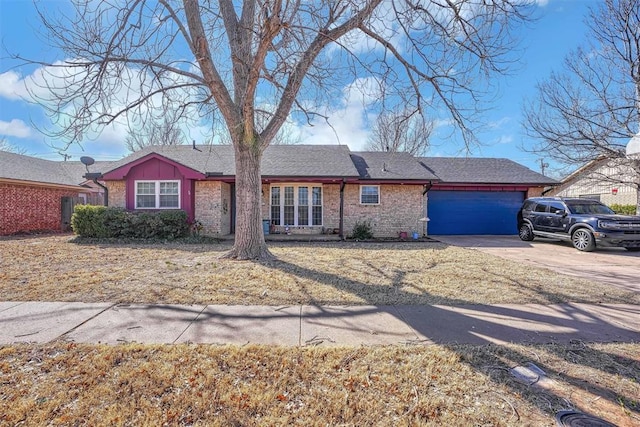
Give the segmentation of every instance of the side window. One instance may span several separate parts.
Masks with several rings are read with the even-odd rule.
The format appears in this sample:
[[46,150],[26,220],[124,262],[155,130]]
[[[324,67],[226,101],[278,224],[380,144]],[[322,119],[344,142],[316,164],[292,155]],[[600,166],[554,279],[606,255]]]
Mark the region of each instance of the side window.
[[549,205],[549,211],[554,214],[565,210],[564,206],[562,203],[558,202],[551,202]]
[[532,211],[535,207],[536,203],[534,201],[530,200],[527,201],[526,200],[523,206],[523,210],[528,211]]
[[547,210],[547,206],[543,201],[542,203],[538,203],[535,208],[535,212],[546,212]]
[[380,203],[380,195],[379,191],[380,189],[379,185],[360,185],[360,204],[371,204],[376,205]]

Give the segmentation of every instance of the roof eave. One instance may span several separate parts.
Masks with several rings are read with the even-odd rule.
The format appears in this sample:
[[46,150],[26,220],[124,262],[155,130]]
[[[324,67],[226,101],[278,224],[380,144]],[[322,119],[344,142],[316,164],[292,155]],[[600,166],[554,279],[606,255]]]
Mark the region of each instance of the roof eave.
[[349,175],[342,175],[338,176],[334,175],[322,176],[289,176],[267,175],[262,175],[262,179],[263,183],[278,182],[312,182],[329,183],[340,182],[343,180],[350,180],[359,179],[359,176]]
[[0,183],[4,183],[16,185],[28,186],[45,187],[63,189],[68,189],[70,190],[81,191],[86,189],[80,185],[66,184],[37,181],[21,180],[20,179],[4,178],[0,177]]
[[416,185],[433,184],[441,182],[436,178],[405,179],[395,179],[373,178],[358,178],[357,181],[362,183],[379,184],[401,184]]
[[537,187],[552,186],[559,185],[559,183],[545,182],[534,182],[536,183],[528,182],[476,182],[470,181],[460,182],[440,181],[436,184],[439,184],[449,186],[484,186],[488,187],[507,186],[532,187]]

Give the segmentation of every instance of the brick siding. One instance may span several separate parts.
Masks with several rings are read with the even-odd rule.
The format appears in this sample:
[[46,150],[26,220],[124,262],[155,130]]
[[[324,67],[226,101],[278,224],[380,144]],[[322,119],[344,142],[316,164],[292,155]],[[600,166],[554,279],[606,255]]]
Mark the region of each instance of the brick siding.
[[[421,185],[380,185],[380,205],[366,205],[360,204],[360,185],[354,184],[346,184],[344,191],[344,235],[348,236],[357,222],[369,221],[375,237],[398,237],[400,232],[410,232],[415,230],[422,234],[422,224],[417,220],[424,216],[424,198],[422,194],[423,189]],[[292,234],[303,234],[320,233],[324,231],[338,229],[340,224],[340,184],[323,184],[323,227],[289,227]],[[263,184],[262,201],[263,219],[268,219],[270,214],[269,209],[269,203],[270,185]]]
[[195,220],[200,221],[203,225],[202,234],[212,236],[230,234],[230,216],[231,202],[230,185],[219,181],[197,181],[195,185]]
[[423,192],[422,185],[380,185],[380,205],[367,205],[360,204],[360,185],[346,185],[344,192],[344,230],[345,236],[349,235],[357,221],[370,221],[374,237],[398,237],[400,232],[408,232],[417,231],[422,235],[422,224],[417,221],[423,217],[425,212]]
[[61,231],[61,197],[78,197],[79,191],[37,186],[8,184],[0,183],[0,235],[7,235],[24,232],[45,231]]
[[117,181],[109,181],[105,182],[105,185],[108,189],[108,206],[115,207],[126,208],[126,181],[122,180]]

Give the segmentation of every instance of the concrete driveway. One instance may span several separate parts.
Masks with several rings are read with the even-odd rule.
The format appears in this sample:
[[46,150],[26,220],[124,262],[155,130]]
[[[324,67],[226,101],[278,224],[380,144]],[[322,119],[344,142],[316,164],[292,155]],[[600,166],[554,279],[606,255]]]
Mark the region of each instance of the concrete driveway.
[[581,252],[573,248],[571,243],[538,238],[531,242],[521,241],[518,236],[432,236],[432,238],[447,244],[479,250],[504,258],[545,268],[565,274],[585,278],[600,283],[613,285],[620,288],[640,293],[640,252],[629,252],[622,248],[599,248],[592,252]]

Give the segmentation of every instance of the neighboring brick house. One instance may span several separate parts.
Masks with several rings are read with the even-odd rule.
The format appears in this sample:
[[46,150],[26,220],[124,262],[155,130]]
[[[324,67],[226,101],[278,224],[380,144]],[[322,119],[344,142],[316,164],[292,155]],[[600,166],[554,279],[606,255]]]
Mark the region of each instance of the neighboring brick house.
[[45,231],[65,231],[69,229],[71,215],[74,203],[103,204],[102,189],[82,177],[86,170],[80,162],[56,162],[8,152],[0,151],[0,236],[26,232]]
[[[426,215],[430,217],[429,232],[446,230],[446,234],[462,234],[458,230],[465,230],[465,234],[516,234],[514,206],[518,207],[527,195],[541,192],[542,188],[555,182],[516,163],[503,159],[476,159],[438,160],[434,158],[417,159],[406,153],[374,152],[352,152],[344,145],[274,145],[266,149],[261,166],[262,182],[262,216],[269,225],[270,232],[300,234],[338,233],[348,235],[358,221],[369,221],[376,237],[396,237],[402,232],[426,232]],[[109,204],[131,210],[184,209],[191,221],[200,221],[206,235],[225,235],[235,232],[235,165],[232,146],[183,146],[150,146],[102,169],[102,178],[109,189]],[[480,206],[490,206],[497,205],[488,221],[503,224],[498,228],[492,228],[475,210]],[[481,195],[480,205],[473,197],[449,202],[448,197],[464,194]],[[451,216],[445,212],[455,204],[457,213],[471,210],[472,216]],[[437,214],[440,207],[444,208],[445,215]],[[442,229],[441,221],[451,225]],[[501,173],[495,169],[507,168]]]
[[638,185],[633,183],[636,175],[630,167],[623,164],[626,160],[615,160],[601,159],[590,162],[565,178],[560,185],[554,188],[548,195],[568,197],[588,198],[598,200],[610,206],[615,204],[624,205],[638,205]]

